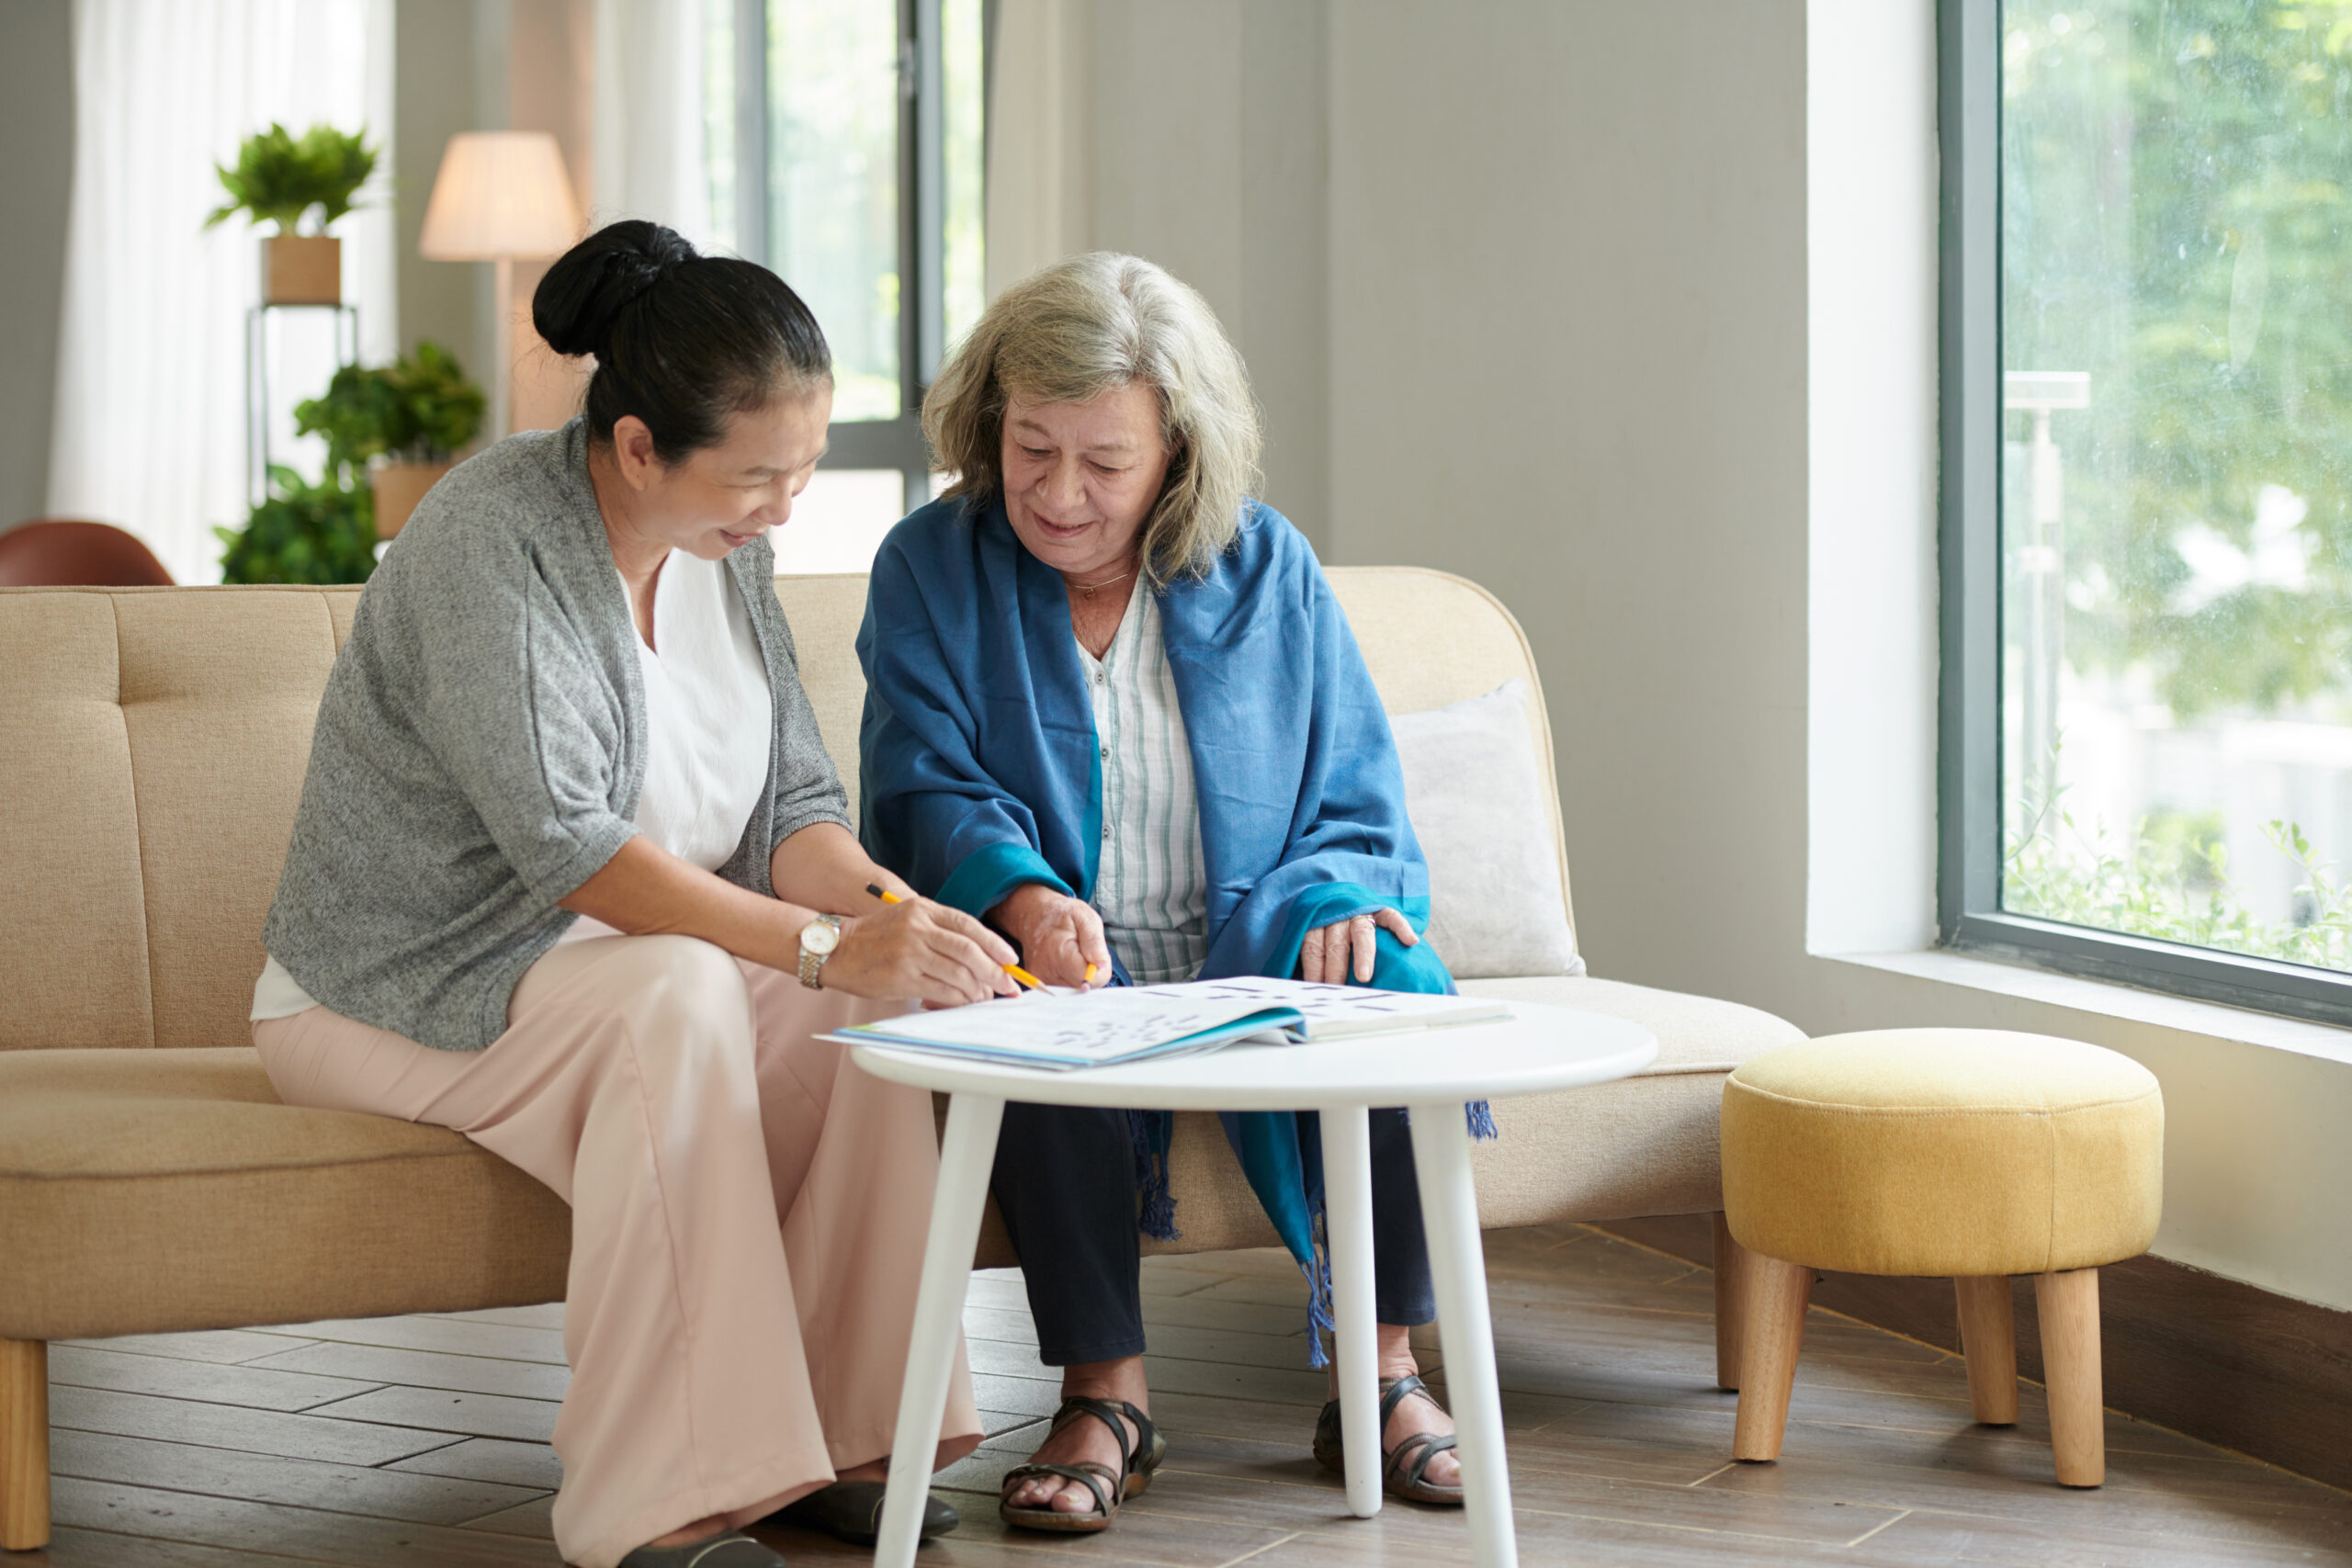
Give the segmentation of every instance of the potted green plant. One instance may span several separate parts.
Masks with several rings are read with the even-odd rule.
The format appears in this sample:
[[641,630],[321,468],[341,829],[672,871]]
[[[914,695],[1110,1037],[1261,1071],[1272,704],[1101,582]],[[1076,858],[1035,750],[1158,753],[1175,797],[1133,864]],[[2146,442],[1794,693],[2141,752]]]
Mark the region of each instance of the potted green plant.
[[367,475],[372,491],[377,529],[383,539],[394,536],[427,491],[453,466],[455,455],[479,434],[486,402],[482,389],[467,378],[456,357],[432,341],[423,341],[413,355],[381,367],[345,367],[336,372],[323,396],[296,406],[297,430],[326,436],[330,474]]
[[[364,132],[345,134],[322,122],[298,139],[278,123],[243,141],[235,166],[216,166],[217,175],[232,199],[209,216],[207,229],[243,211],[254,221],[276,225],[263,247],[263,298],[270,304],[340,304],[340,242],[325,231],[352,209],[355,194],[373,173],[379,152],[364,143]],[[321,213],[315,230],[306,235],[300,226],[314,208]]]
[[377,562],[372,502],[367,489],[345,484],[334,469],[322,483],[311,485],[291,468],[272,465],[270,497],[254,508],[244,529],[215,528],[224,547],[222,581],[232,583],[288,583],[319,585],[366,581]]

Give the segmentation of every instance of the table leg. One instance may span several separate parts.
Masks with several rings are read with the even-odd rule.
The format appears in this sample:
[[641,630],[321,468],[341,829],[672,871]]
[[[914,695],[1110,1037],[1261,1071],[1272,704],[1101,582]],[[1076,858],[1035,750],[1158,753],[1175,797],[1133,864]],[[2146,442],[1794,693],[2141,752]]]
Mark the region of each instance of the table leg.
[[1377,1515],[1383,1502],[1368,1111],[1360,1105],[1319,1112],[1334,1303],[1347,1493],[1351,1512],[1363,1518]]
[[1457,1427],[1473,1562],[1479,1568],[1517,1568],[1516,1543],[1479,1224],[1470,1159],[1470,1140],[1461,1103],[1411,1106],[1411,1133],[1452,1411]]
[[874,1559],[877,1568],[911,1568],[919,1543],[919,1529],[941,1430],[958,1332],[1004,1104],[1000,1098],[958,1093],[951,1098],[888,1472],[888,1485]]

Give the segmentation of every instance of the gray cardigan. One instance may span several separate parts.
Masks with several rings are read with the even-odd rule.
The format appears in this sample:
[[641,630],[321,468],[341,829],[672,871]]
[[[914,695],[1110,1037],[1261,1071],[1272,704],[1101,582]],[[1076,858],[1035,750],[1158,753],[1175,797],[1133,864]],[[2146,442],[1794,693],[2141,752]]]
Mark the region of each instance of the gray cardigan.
[[[514,435],[462,465],[432,489],[368,584],[324,691],[288,858],[264,933],[266,946],[303,989],[332,1010],[439,1049],[481,1050],[503,1033],[514,987],[576,917],[557,907],[630,839],[646,765],[647,714],[634,627],[587,471],[585,425],[577,418],[560,431]],[[727,570],[749,609],[774,694],[769,785],[721,877],[769,895],[769,857],[782,839],[818,821],[847,824],[844,796],[799,681],[792,638],[773,587],[773,550],[764,536],[730,555]]]

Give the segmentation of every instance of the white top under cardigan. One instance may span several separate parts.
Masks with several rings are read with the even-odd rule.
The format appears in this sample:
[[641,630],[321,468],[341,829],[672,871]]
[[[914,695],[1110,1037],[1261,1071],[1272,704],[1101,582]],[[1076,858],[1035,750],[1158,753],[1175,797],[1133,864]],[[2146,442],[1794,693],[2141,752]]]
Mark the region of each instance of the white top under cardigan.
[[1107,942],[1121,956],[1137,985],[1191,979],[1206,959],[1206,878],[1192,760],[1154,592],[1138,585],[1112,642],[1099,661],[1080,644],[1079,651],[1088,677],[1102,772],[1103,836],[1091,902],[1102,918]]
[[[673,551],[657,571],[654,648],[638,639],[650,729],[646,773],[635,820],[642,833],[661,847],[704,870],[716,871],[733,856],[769,776],[772,698],[766,671],[747,611],[720,563]],[[290,1016],[317,1005],[273,956],[256,984],[253,1021]],[[559,942],[619,934],[606,924],[582,915],[571,923]]]

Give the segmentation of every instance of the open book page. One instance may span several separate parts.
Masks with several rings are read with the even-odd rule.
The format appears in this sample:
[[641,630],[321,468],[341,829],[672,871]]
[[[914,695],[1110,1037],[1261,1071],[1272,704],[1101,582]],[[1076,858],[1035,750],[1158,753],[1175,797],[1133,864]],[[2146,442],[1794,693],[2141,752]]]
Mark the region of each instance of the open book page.
[[1091,992],[1054,990],[853,1026],[833,1038],[927,1049],[1000,1061],[1058,1067],[1099,1066],[1204,1048],[1240,1037],[1320,1039],[1506,1016],[1507,1005],[1463,998],[1408,995],[1353,987],[1246,977],[1146,987],[1113,987]]
[[1395,992],[1366,987],[1241,976],[1220,980],[1191,982],[1182,989],[1237,1002],[1253,1000],[1262,1006],[1287,1009],[1300,1014],[1299,1021],[1286,1029],[1292,1039],[1315,1040],[1487,1021],[1507,1017],[1510,1010],[1507,1002],[1470,997]]
[[881,1043],[966,1048],[972,1053],[1006,1060],[1035,1059],[1041,1065],[1102,1065],[1249,1023],[1241,1032],[1289,1024],[1295,1017],[1276,1005],[1254,998],[1193,994],[1192,985],[1114,987],[1090,992],[1031,992],[1019,997],[881,1021],[843,1031],[841,1036]]

